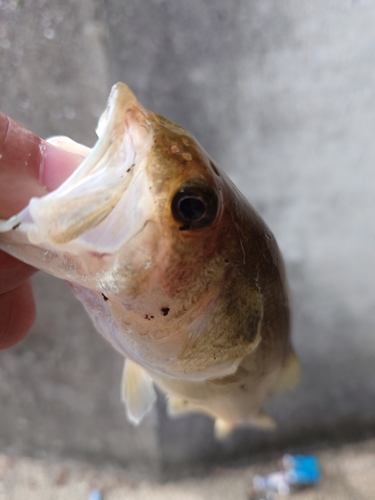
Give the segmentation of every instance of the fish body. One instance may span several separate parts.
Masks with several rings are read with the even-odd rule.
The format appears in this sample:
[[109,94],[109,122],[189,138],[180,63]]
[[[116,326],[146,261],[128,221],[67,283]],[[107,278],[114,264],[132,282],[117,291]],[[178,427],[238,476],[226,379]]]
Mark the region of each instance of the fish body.
[[75,172],[57,189],[41,198],[33,198],[22,212],[8,221],[0,221],[0,248],[30,265],[66,280],[86,308],[99,332],[126,358],[122,390],[129,420],[138,424],[155,400],[154,382],[167,396],[170,416],[199,410],[215,419],[215,432],[220,438],[236,426],[246,423],[270,427],[273,421],[262,412],[262,403],[271,393],[288,387],[297,377],[298,365],[290,344],[288,291],[283,261],[274,237],[258,214],[197,142],[185,129],[142,107],[131,90],[124,84],[118,83],[111,90],[107,108],[98,125],[99,140],[91,151],[67,139],[59,138],[52,140],[61,147],[88,155]]

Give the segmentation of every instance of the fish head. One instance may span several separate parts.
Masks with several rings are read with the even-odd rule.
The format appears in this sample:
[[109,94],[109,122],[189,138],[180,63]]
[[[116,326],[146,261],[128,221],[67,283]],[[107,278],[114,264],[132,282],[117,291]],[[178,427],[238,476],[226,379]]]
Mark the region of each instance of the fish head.
[[257,242],[252,251],[248,252],[249,239],[243,233],[261,234],[264,241],[264,227],[245,200],[194,138],[186,130],[155,113],[144,108],[125,84],[119,83],[112,88],[107,107],[98,124],[99,140],[75,172],[57,189],[41,198],[34,198],[18,216],[16,229],[1,236],[0,243],[2,248],[28,263],[68,281],[85,305],[99,330],[124,354],[153,372],[190,377],[221,376],[235,371],[242,358],[254,350],[259,343],[263,304],[256,276],[258,271],[252,263],[256,252],[263,251]]

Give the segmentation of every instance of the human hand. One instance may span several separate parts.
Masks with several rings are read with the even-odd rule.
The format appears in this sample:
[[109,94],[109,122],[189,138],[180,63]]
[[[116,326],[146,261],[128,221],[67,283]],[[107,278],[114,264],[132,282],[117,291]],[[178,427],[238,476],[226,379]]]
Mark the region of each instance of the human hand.
[[[0,219],[6,219],[22,210],[27,204],[31,197],[39,197],[56,188],[70,175],[83,159],[81,156],[57,148],[47,143],[21,126],[16,122],[0,112]],[[0,251],[0,350],[13,346],[25,337],[31,327],[35,317],[35,305],[30,281],[30,277],[35,273],[35,269]]]

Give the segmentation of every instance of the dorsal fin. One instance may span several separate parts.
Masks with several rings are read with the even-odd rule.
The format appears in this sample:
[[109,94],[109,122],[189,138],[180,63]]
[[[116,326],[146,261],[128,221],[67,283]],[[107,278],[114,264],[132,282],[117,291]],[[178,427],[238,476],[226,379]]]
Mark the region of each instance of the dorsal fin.
[[126,412],[128,420],[135,425],[139,425],[145,414],[149,411],[156,400],[156,394],[151,376],[140,366],[129,359],[126,359],[124,366],[121,391],[122,399],[126,406]]

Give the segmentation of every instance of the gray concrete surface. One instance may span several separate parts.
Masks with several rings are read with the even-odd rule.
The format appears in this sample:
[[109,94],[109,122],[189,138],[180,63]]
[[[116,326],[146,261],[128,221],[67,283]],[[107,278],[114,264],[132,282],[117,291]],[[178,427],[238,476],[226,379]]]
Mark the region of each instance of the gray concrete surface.
[[104,462],[140,463],[148,470],[192,470],[198,464],[248,456],[262,450],[319,439],[351,439],[375,430],[374,242],[375,132],[375,0],[319,0],[312,2],[265,0],[260,1],[146,0],[67,1],[47,0],[0,0],[0,108],[39,135],[65,134],[89,145],[93,144],[95,124],[111,85],[120,79],[128,83],[146,106],[187,127],[234,180],[266,220],[277,237],[286,260],[294,303],[294,343],[303,368],[303,381],[295,391],[270,402],[267,409],[281,424],[275,435],[243,430],[221,445],[213,441],[210,420],[197,416],[171,422],[164,417],[163,401],[148,421],[136,430],[127,426],[117,397],[121,360],[95,333],[81,309],[59,282],[39,275],[35,282],[40,315],[31,335],[22,344],[0,355],[0,447],[10,454],[83,456]]
[[72,297],[65,282],[47,279],[40,274],[34,281],[36,294],[38,298],[38,319],[29,337],[18,346],[1,355],[0,385],[1,389],[0,449],[12,455],[35,455],[42,458],[48,456],[69,456],[89,459],[97,463],[120,463],[128,469],[140,471],[153,477],[158,476],[160,468],[155,415],[149,416],[140,428],[134,428],[125,420],[125,413],[119,398],[119,391],[123,362],[121,357],[98,335],[78,301]]
[[[205,476],[185,478],[181,480],[158,484],[114,467],[96,468],[89,463],[73,461],[51,461],[31,459],[22,457],[16,459],[0,453],[0,500],[89,500],[93,490],[100,491],[103,500],[226,500],[230,499],[241,500],[251,500],[253,477],[258,474],[264,475],[281,470],[281,456],[270,460],[236,468],[223,467],[215,469]],[[293,492],[288,498],[296,500],[373,500],[374,494],[373,472],[375,465],[375,441],[347,446],[342,448],[317,451],[322,475],[321,483],[313,487]],[[278,500],[284,497],[275,496],[273,500]]]

